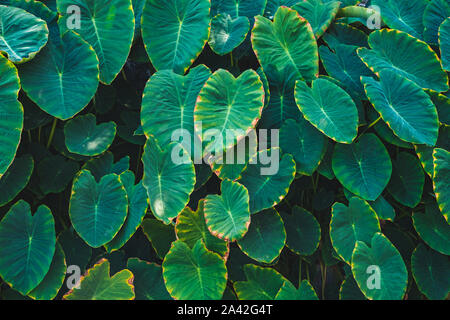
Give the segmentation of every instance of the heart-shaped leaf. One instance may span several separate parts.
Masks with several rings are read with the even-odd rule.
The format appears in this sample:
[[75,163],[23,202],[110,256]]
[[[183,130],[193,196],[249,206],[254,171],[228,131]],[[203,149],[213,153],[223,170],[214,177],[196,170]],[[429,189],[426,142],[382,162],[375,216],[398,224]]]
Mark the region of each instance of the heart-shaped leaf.
[[334,19],[337,13],[340,6],[340,2],[332,0],[307,0],[305,1],[300,1],[291,8],[295,10],[304,18],[310,23],[313,30],[315,36],[318,38],[324,33]]
[[438,34],[439,28],[442,23],[446,18],[450,16],[450,4],[445,0],[432,0],[428,2],[428,3],[426,8],[423,13],[424,35],[425,40],[429,43],[434,44],[438,44]]
[[289,281],[285,281],[285,282],[278,293],[275,299],[278,300],[318,300],[317,294],[311,284],[306,280],[302,280],[300,284],[298,289]]
[[265,3],[266,5],[267,0],[242,1],[243,0],[211,0],[211,14],[213,17],[219,14],[225,13],[229,14],[232,18],[236,18],[240,16],[251,18],[259,14],[263,14]]
[[241,44],[245,39],[250,27],[250,23],[247,17],[238,17],[234,19],[228,14],[219,14],[213,18],[211,22],[211,33],[208,42],[212,50],[219,55],[224,55],[229,53]]
[[172,242],[176,241],[176,236],[173,224],[170,224],[167,225],[160,221],[156,219],[145,219],[142,223],[142,229],[144,233],[150,242],[153,248],[160,259],[164,259],[164,258],[171,247]]
[[433,179],[433,187],[439,207],[444,217],[449,224],[450,222],[450,205],[449,201],[450,197],[450,190],[448,186],[448,182],[450,178],[450,152],[440,148],[436,148],[433,153],[434,172]]

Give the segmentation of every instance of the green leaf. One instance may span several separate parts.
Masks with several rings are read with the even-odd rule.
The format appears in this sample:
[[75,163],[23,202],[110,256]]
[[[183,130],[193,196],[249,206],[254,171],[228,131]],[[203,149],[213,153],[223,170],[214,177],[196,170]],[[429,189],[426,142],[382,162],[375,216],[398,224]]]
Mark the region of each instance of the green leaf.
[[15,158],[12,164],[1,178],[0,181],[0,207],[8,203],[14,199],[27,185],[29,181],[34,168],[34,161],[30,154],[26,154]]
[[250,227],[244,237],[237,242],[242,251],[251,258],[257,261],[270,264],[280,255],[286,241],[286,231],[281,217],[275,209],[271,208],[253,215],[252,214]]
[[84,272],[91,258],[92,254],[92,248],[85,243],[77,234],[72,228],[68,228],[59,234],[58,239],[58,243],[60,243],[65,254],[66,263],[68,266],[72,265],[76,265],[80,267],[81,272]]
[[106,151],[111,146],[116,134],[116,123],[114,122],[102,123],[97,126],[95,114],[88,114],[79,116],[67,122],[64,127],[65,142],[69,152],[86,156],[93,156],[98,155]]
[[22,106],[17,99],[20,88],[19,78],[16,69],[12,63],[2,56],[0,55],[0,132],[2,134],[2,138],[0,141],[0,178],[3,176],[13,161],[20,141],[23,124],[24,111]]
[[60,155],[50,155],[39,162],[36,169],[37,175],[39,178],[39,186],[42,192],[46,195],[52,193],[56,194],[61,192],[65,190],[67,186],[73,179],[75,175],[79,170],[79,165],[76,161],[69,160],[64,157]]
[[[233,146],[247,134],[254,127],[261,116],[262,109],[264,105],[264,92],[263,85],[257,73],[251,69],[244,72],[236,79],[230,72],[223,69],[219,69],[208,79],[199,94],[195,108],[194,115],[194,121],[196,133],[200,136],[204,145],[204,156],[212,152],[220,152]],[[231,134],[233,139],[228,136]]]
[[205,200],[204,211],[206,224],[210,232],[217,237],[232,242],[242,238],[249,228],[250,221],[249,200],[249,195],[247,189],[239,183],[227,179],[222,181],[221,186],[221,195],[208,195]]
[[360,47],[368,47],[368,38],[367,34],[360,30],[348,24],[337,22],[331,25],[323,36],[323,40],[327,43],[330,48],[335,49],[341,44]]
[[127,268],[117,273],[110,277],[110,265],[109,261],[105,259],[100,259],[80,280],[80,287],[71,290],[63,296],[63,299],[68,300],[131,300],[135,298],[133,282],[133,274]]
[[52,22],[56,17],[57,13],[49,9],[50,5],[48,2],[51,1],[56,2],[56,0],[47,0],[45,4],[40,1],[31,0],[0,0],[0,4],[5,5],[10,7],[14,7],[22,9],[35,16],[43,20],[48,23]]
[[98,184],[89,170],[82,170],[75,178],[73,184],[69,207],[69,214],[73,227],[83,240],[93,248],[97,248],[111,241],[117,234],[124,223],[127,215],[128,205],[128,200],[126,191],[118,175],[114,174],[110,174],[103,176]]
[[290,7],[291,7],[302,0],[267,0],[267,2],[264,13],[264,16],[270,19],[272,21],[276,12],[281,6]]
[[33,59],[36,54],[47,44],[49,31],[45,21],[22,9],[13,7],[0,5],[0,24],[2,27],[0,30],[0,52],[5,53],[9,60],[15,63],[22,63],[27,61]]
[[308,211],[295,205],[290,215],[282,213],[282,216],[287,235],[287,239],[286,243],[289,249],[298,254],[304,256],[312,255],[316,250],[318,248],[321,237],[321,228],[316,218]]
[[211,33],[208,42],[212,50],[219,55],[224,55],[230,53],[244,41],[250,28],[250,23],[247,17],[238,17],[234,19],[228,14],[219,14],[212,19],[211,24]]
[[82,170],[89,170],[95,178],[98,183],[102,177],[111,173],[115,173],[115,174],[119,175],[129,169],[129,160],[130,160],[129,156],[126,156],[114,163],[114,158],[113,154],[109,150],[99,157],[93,158],[88,161],[83,165]]
[[415,229],[425,243],[433,249],[445,255],[450,255],[450,226],[440,212],[436,202],[426,203],[425,212],[414,212],[412,215],[412,220]]
[[420,243],[415,249],[411,258],[411,268],[414,279],[420,291],[427,296],[428,299],[433,300],[445,300],[450,291],[450,276],[449,272],[450,268],[450,263],[447,257],[431,249]]
[[[167,224],[173,219],[182,211],[189,201],[189,197],[194,188],[195,182],[195,169],[190,157],[186,150],[179,144],[175,142],[168,145],[164,152],[153,139],[149,139],[145,145],[142,160],[144,167],[143,185],[147,190],[151,209],[155,217]],[[171,158],[177,152],[183,155],[175,160]]]
[[288,153],[292,155],[296,163],[296,171],[301,174],[310,175],[317,169],[327,149],[328,143],[328,139],[312,125],[302,117],[299,122],[291,119],[286,120],[280,130],[280,146],[284,153]]
[[176,238],[186,243],[189,247],[193,248],[197,241],[197,240],[201,239],[208,250],[218,253],[222,256],[226,256],[228,254],[229,250],[227,242],[212,235],[208,229],[205,221],[204,206],[205,201],[201,199],[198,204],[197,211],[194,211],[187,207],[179,214],[175,228],[176,232]]
[[[217,254],[207,250],[203,242],[199,239],[191,250],[183,241],[178,240],[173,243],[172,247],[166,256],[162,264],[164,280],[168,291],[172,297],[178,300],[216,300],[221,298],[225,289],[227,280],[227,271],[224,260]],[[186,286],[186,279],[189,279],[189,286]],[[179,277],[181,273],[184,277]]]
[[388,29],[383,29],[372,32],[369,37],[369,43],[372,50],[365,48],[358,49],[358,54],[371,70],[377,74],[382,70],[388,69],[397,73],[397,75],[402,76],[414,82],[420,87],[434,90],[440,92],[448,90],[448,78],[446,74],[442,69],[439,59],[432,49],[425,43],[415,38],[404,32]]
[[439,28],[442,23],[450,14],[450,4],[445,0],[431,0],[428,4],[423,14],[424,34],[425,40],[431,44],[438,44],[438,34]]
[[49,208],[43,205],[39,207],[34,215],[32,215],[30,205],[26,202],[21,200],[14,204],[0,222],[0,258],[0,275],[4,281],[22,294],[26,295],[40,284],[49,270],[55,250],[55,225],[53,216]]
[[393,196],[396,201],[408,207],[413,208],[418,205],[422,196],[425,178],[423,170],[419,161],[416,157],[406,152],[402,152],[398,154],[397,159],[393,159],[392,164],[393,169],[391,179],[387,187],[388,192]]
[[[423,145],[414,145],[415,150],[418,157],[426,173],[433,179],[434,171],[433,156],[433,152],[435,148],[429,146]],[[450,126],[442,125],[439,130],[439,135],[435,147],[447,150],[450,150]]]
[[[376,233],[371,240],[370,247],[364,242],[360,241],[357,242],[352,257],[352,262],[351,266],[353,275],[359,287],[366,297],[371,300],[401,300],[406,292],[408,273],[404,262],[399,252],[385,236],[380,233]],[[375,280],[379,276],[379,283]]]
[[355,104],[349,94],[337,85],[323,77],[313,81],[311,89],[304,81],[297,81],[295,88],[295,98],[297,105],[305,118],[319,130],[332,139],[341,143],[351,143],[357,135],[358,121],[358,112]]
[[450,71],[450,18],[447,18],[441,25],[439,28],[439,40],[441,56],[442,63],[444,70]]
[[[238,182],[245,186],[248,190],[250,201],[250,213],[255,213],[271,207],[281,202],[288,192],[291,184],[294,179],[296,170],[294,158],[289,154],[285,154],[281,156],[279,148],[271,148],[271,149],[259,151],[254,157],[250,159],[249,163],[242,173]],[[267,166],[267,161],[269,161],[270,166]]]
[[380,79],[379,83],[372,78],[363,77],[362,81],[369,100],[385,122],[399,138],[408,142],[428,145],[433,146],[436,142],[438,136],[439,124],[436,108],[428,95],[418,86],[413,82],[399,75],[395,72],[390,70],[383,70],[379,71]]
[[239,0],[211,0],[211,16],[213,17],[218,14],[227,13],[233,18],[237,18],[238,16],[242,16],[252,18],[257,15],[263,13],[267,0],[255,0],[251,1]]
[[332,216],[330,224],[330,237],[334,248],[340,257],[342,257],[347,263],[351,264],[352,253],[358,241],[370,244],[371,240],[375,233],[381,232],[380,225],[375,211],[371,208],[367,202],[357,197],[352,197],[349,201],[349,206],[347,207],[340,203],[335,203],[332,208]]
[[305,1],[300,1],[291,8],[296,11],[311,24],[315,37],[318,38],[324,33],[334,19],[338,11],[340,5],[339,1],[330,0],[326,1],[320,0],[307,0]]
[[448,184],[450,177],[450,152],[446,151],[447,150],[436,148],[433,153],[434,172],[433,181],[433,189],[436,196],[437,202],[442,213],[448,223],[450,223],[450,202],[449,204],[450,194]]
[[166,225],[160,221],[156,219],[145,219],[142,223],[142,228],[144,233],[150,242],[156,253],[161,260],[165,257],[171,247],[172,243],[176,240],[176,236],[174,228],[172,224]]
[[355,280],[352,275],[349,275],[342,283],[339,292],[339,300],[366,300],[366,298],[359,288]]
[[151,61],[156,70],[168,69],[179,74],[184,74],[201,52],[208,39],[210,30],[210,1],[206,0],[170,0],[166,1],[150,0],[146,4],[142,16],[142,36],[146,50]]
[[340,183],[347,189],[353,193],[367,200],[376,200],[388,184],[392,171],[392,166],[389,154],[381,141],[373,134],[369,133],[364,135],[356,142],[350,145],[338,144],[335,146],[332,160],[332,165],[333,171]]
[[[76,30],[86,42],[90,44],[94,49],[100,63],[100,81],[106,84],[111,84],[124,65],[129,54],[133,39],[134,33],[134,15],[131,0],[77,0],[76,4],[80,9],[80,26]],[[57,0],[58,11],[61,15],[59,23],[65,29],[69,29],[73,23],[72,11],[67,8],[75,3],[70,0]],[[120,31],[120,37],[116,36],[119,29]]]
[[266,18],[261,16],[255,17],[255,24],[252,30],[252,41],[253,49],[262,67],[267,70],[271,67],[276,67],[280,70],[291,70],[295,72],[297,78],[303,79],[309,82],[316,78],[319,72],[319,62],[317,44],[310,24],[295,11],[286,7],[280,7],[275,14],[273,22]]
[[[394,209],[391,204],[387,201],[386,201],[384,197],[380,195],[376,200],[372,201],[367,201],[368,203],[376,213],[379,219],[394,221],[396,214]],[[344,189],[344,193],[347,200],[350,200],[355,195],[346,189]]]
[[289,281],[285,281],[285,282],[276,296],[275,300],[319,300],[315,291],[311,284],[306,280],[302,280],[298,289]]
[[171,298],[165,286],[162,274],[162,267],[156,264],[141,260],[137,258],[129,258],[127,264],[127,268],[134,274],[134,283],[136,299],[134,300],[170,300]]

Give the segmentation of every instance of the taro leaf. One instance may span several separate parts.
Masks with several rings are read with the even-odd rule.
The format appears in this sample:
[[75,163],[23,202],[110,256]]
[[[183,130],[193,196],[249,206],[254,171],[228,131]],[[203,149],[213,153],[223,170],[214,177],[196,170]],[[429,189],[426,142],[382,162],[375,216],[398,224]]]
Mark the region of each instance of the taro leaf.
[[58,243],[60,243],[64,251],[66,262],[68,266],[74,265],[79,267],[83,273],[88,264],[91,258],[92,254],[92,248],[87,245],[78,235],[72,228],[68,228],[59,234],[58,239]]
[[280,254],[285,245],[286,239],[286,233],[283,221],[278,213],[275,209],[271,208],[251,216],[251,223],[248,231],[242,239],[237,242],[242,251],[251,258],[257,261],[265,263],[273,263],[274,261]]
[[105,259],[100,259],[92,268],[87,271],[85,275],[81,277],[79,288],[75,288],[71,290],[63,296],[63,299],[68,300],[133,300],[135,296],[133,283],[134,277],[131,271],[126,268],[110,277],[110,262]]
[[115,137],[116,131],[116,124],[113,122],[104,123],[97,125],[95,115],[91,114],[77,116],[77,117],[67,122],[64,127],[65,142],[69,152],[86,156],[96,156],[106,151],[111,145]]
[[45,21],[22,9],[14,7],[0,5],[0,23],[1,27],[0,32],[0,52],[6,54],[9,60],[15,63],[22,63],[27,61],[33,59],[36,54],[47,44],[49,31]]
[[289,249],[298,254],[304,256],[312,255],[316,250],[318,248],[321,236],[321,228],[316,218],[309,212],[301,207],[295,206],[292,210],[292,214],[282,214],[283,219],[287,235],[287,241],[286,243]]
[[147,193],[141,182],[135,184],[135,177],[132,171],[127,170],[119,176],[121,181],[123,184],[127,193],[128,203],[128,212],[127,217],[121,229],[111,242],[105,245],[108,252],[120,249],[133,235],[141,224],[144,217],[147,211],[148,206],[147,199]]
[[310,175],[316,170],[321,160],[327,149],[328,139],[312,125],[302,117],[299,121],[297,121],[290,119],[286,120],[280,130],[280,146],[284,153],[288,153],[292,155],[296,163],[296,171],[301,174]]
[[[194,117],[195,131],[201,138],[204,144],[204,157],[213,152],[220,152],[233,146],[247,134],[254,127],[261,116],[261,112],[264,105],[264,92],[263,85],[257,73],[250,69],[244,72],[236,79],[230,72],[223,69],[219,69],[207,80],[198,97],[194,112]],[[235,139],[230,139],[230,135]]]
[[145,219],[142,224],[142,228],[145,235],[150,242],[153,248],[158,256],[161,260],[165,257],[170,248],[172,243],[176,240],[176,236],[174,228],[172,224],[166,225],[162,222],[156,219]]
[[418,205],[422,196],[425,178],[423,169],[418,159],[414,156],[406,152],[402,152],[398,154],[397,159],[393,159],[392,164],[393,169],[391,179],[387,187],[388,192],[392,195],[395,200],[408,207],[413,208]]
[[280,148],[271,148],[271,149],[259,151],[254,157],[250,159],[249,163],[242,173],[241,177],[238,181],[248,189],[250,200],[250,213],[255,213],[276,205],[285,197],[295,176],[296,169],[293,157],[289,154],[280,155]]
[[447,257],[431,249],[420,243],[414,251],[411,258],[411,268],[414,279],[420,291],[427,296],[428,299],[433,300],[445,300],[450,291],[450,276],[449,272],[450,268],[450,262]]
[[423,13],[424,35],[425,40],[431,44],[438,44],[438,34],[439,28],[442,23],[446,18],[450,16],[450,5],[447,0],[431,0]]
[[252,18],[257,15],[263,13],[265,5],[268,0],[255,0],[251,1],[241,0],[212,0],[211,9],[211,16],[213,17],[219,14],[223,13],[227,13],[233,18],[237,18],[238,16],[242,16]]
[[141,22],[143,10],[146,2],[146,0],[132,0],[132,5],[135,18],[134,37],[134,42],[136,42],[138,38],[142,37],[141,36]]
[[332,157],[334,150],[335,145],[330,140],[327,144],[327,149],[317,169],[318,172],[325,177],[330,180],[334,179],[335,175],[332,169]]
[[[164,280],[168,291],[172,297],[178,300],[216,300],[221,298],[225,289],[227,281],[227,271],[225,261],[217,254],[207,250],[203,242],[199,239],[192,249],[185,243],[180,240],[174,242],[170,250],[162,263]],[[186,287],[186,279],[189,279],[189,285]],[[179,277],[181,273],[184,277]]]
[[372,76],[373,74],[371,70],[364,64],[356,53],[357,46],[340,44],[334,48],[335,53],[333,53],[325,46],[321,46],[319,49],[321,59],[328,74],[334,78],[342,82],[344,88],[356,93],[358,98],[364,98],[365,94],[363,86],[360,79],[361,76]]
[[52,193],[56,194],[61,192],[65,190],[67,186],[73,179],[75,175],[79,170],[79,164],[72,160],[68,160],[60,155],[50,155],[39,162],[36,169],[37,174],[39,178],[39,186],[42,192],[46,195]]
[[85,163],[81,169],[89,170],[95,178],[98,183],[102,177],[111,173],[115,173],[115,174],[119,175],[129,169],[129,163],[130,157],[126,156],[121,159],[114,164],[114,157],[112,153],[108,151],[96,158],[93,158]]
[[350,145],[338,144],[335,146],[332,160],[332,165],[333,171],[340,183],[348,190],[364,199],[373,201],[378,198],[389,182],[392,171],[392,166],[389,154],[381,141],[373,134],[369,133],[364,135],[356,142]]
[[450,152],[443,149],[437,148],[433,153],[434,172],[433,181],[433,187],[440,210],[448,223],[450,223],[450,205],[449,201],[450,197],[450,189],[448,184],[450,180]]
[[210,232],[217,237],[231,242],[242,238],[248,230],[250,222],[249,199],[249,194],[246,188],[239,183],[226,179],[221,182],[221,195],[208,195],[205,200],[204,208],[204,212],[206,224]]
[[199,239],[202,239],[207,249],[223,256],[227,255],[229,250],[227,242],[216,237],[211,234],[205,222],[204,207],[204,201],[202,198],[198,204],[197,211],[192,211],[188,206],[179,214],[175,228],[176,232],[176,237],[187,244],[192,248]]
[[348,24],[340,23],[333,23],[328,29],[326,33],[323,36],[323,38],[330,48],[334,49],[341,44],[354,46],[361,47],[368,47],[368,36],[362,31]]
[[[145,145],[142,160],[144,164],[144,171],[143,184],[147,191],[151,209],[155,217],[167,224],[173,219],[182,211],[189,201],[189,197],[194,188],[196,178],[194,165],[187,151],[179,144],[175,142],[169,144],[164,152],[151,137]],[[172,157],[177,153],[182,155],[179,157]]]
[[273,268],[265,268],[250,264],[246,264],[243,269],[246,277],[246,281],[240,281],[234,282],[234,288],[239,300],[274,300],[282,287],[287,280]]
[[[427,174],[432,178],[434,174],[433,154],[434,148],[424,145],[414,145],[415,150],[424,169]],[[439,128],[439,135],[435,147],[447,150],[450,150],[450,126],[444,125]]]
[[325,78],[320,78],[313,81],[311,89],[304,81],[297,81],[295,88],[295,98],[297,105],[305,118],[319,130],[332,139],[341,143],[351,143],[357,135],[358,121],[358,112],[355,104],[349,94],[337,85]]
[[123,110],[120,115],[121,123],[117,127],[117,135],[128,142],[137,145],[142,146],[145,144],[146,140],[140,124],[140,113],[135,111]]
[[40,284],[49,270],[55,250],[55,225],[53,216],[49,208],[43,205],[39,207],[34,215],[32,215],[30,206],[27,202],[20,200],[13,206],[3,218],[0,223],[0,258],[0,275],[4,281],[22,294],[26,295]]
[[426,203],[425,209],[425,213],[421,212],[414,212],[412,215],[413,224],[416,231],[425,243],[433,249],[445,255],[450,255],[450,226],[440,212],[436,202]]
[[84,156],[72,153],[68,151],[65,143],[64,128],[62,127],[60,128],[56,127],[54,134],[54,136],[52,142],[52,146],[62,155],[67,158],[77,161],[89,161],[91,157],[85,156]]
[[137,258],[129,258],[127,264],[127,268],[134,274],[134,283],[136,299],[134,300],[170,300],[171,298],[165,286],[162,274],[162,267],[156,264],[141,260]]
[[209,16],[210,6],[210,1],[206,0],[169,0],[165,1],[157,0],[149,0],[146,4],[142,16],[142,36],[146,50],[151,61],[156,70],[168,69],[179,74],[184,74],[201,52],[208,39],[210,30],[210,20]]
[[[378,219],[388,220],[393,221],[396,215],[395,211],[391,204],[387,201],[386,201],[384,197],[380,195],[376,200],[372,201],[367,201],[368,203],[376,213],[378,217]],[[347,200],[348,200],[357,195],[355,195],[346,189],[344,189],[344,193]]]
[[114,174],[109,174],[101,178],[100,182],[97,183],[94,177],[88,170],[82,170],[75,178],[73,184],[69,207],[69,214],[73,227],[83,240],[93,248],[97,248],[111,241],[116,235],[125,221],[127,215],[128,203],[127,193],[118,175]]
[[[441,124],[450,125],[450,100],[446,95],[437,93],[436,91],[428,90],[426,90],[437,109],[439,120]],[[450,93],[448,92],[445,94],[449,95]]]
[[315,37],[318,38],[323,35],[326,30],[334,19],[338,11],[340,5],[340,1],[328,0],[308,0],[304,1],[300,1],[291,8],[296,11],[311,24]]
[[371,4],[379,7],[382,21],[389,26],[389,28],[400,30],[408,33],[414,37],[422,40],[424,27],[423,24],[423,13],[428,3],[428,0],[412,0],[406,1],[384,0],[373,0]]
[[20,87],[19,78],[16,69],[12,63],[2,56],[0,54],[0,138],[0,178],[3,176],[13,161],[18,147],[23,126],[23,117],[24,112],[21,103],[17,100]]
[[[57,16],[56,10],[51,11],[47,0],[45,4],[40,1],[20,0],[0,0],[0,4],[12,7],[20,8],[43,20],[48,23],[52,22]],[[57,0],[49,0],[55,2]]]
[[19,101],[22,103],[24,111],[24,123],[23,130],[32,130],[40,127],[44,127],[52,121],[53,117],[47,113],[43,111],[35,103],[30,100],[26,94],[23,91],[19,93]]
[[[185,76],[179,75],[170,70],[165,70],[159,71],[152,76],[146,85],[143,96],[141,115],[142,129],[147,137],[154,136],[162,147],[173,141],[172,136],[175,130],[179,130],[179,136],[183,138],[182,144],[193,157],[194,148],[197,138],[194,134],[194,109],[198,95],[201,89],[211,74],[210,70],[204,65],[200,65],[188,71],[190,72]],[[188,132],[190,136],[185,137]]]
[[380,114],[382,118],[399,138],[408,142],[428,145],[433,146],[436,142],[438,136],[439,124],[436,108],[428,95],[418,86],[413,82],[399,75],[395,72],[390,70],[383,70],[379,71],[380,79],[379,83],[372,78],[363,77],[362,80],[367,96],[374,107]]
[[[64,29],[70,29],[73,24],[72,12],[69,7],[76,4],[80,9],[80,25],[75,30],[80,34],[82,38],[94,48],[100,63],[100,81],[106,84],[110,84],[115,78],[122,68],[126,61],[130,51],[134,34],[134,15],[131,0],[78,0],[74,1],[70,0],[59,0],[57,3],[58,11],[61,15],[59,23]],[[120,29],[120,38],[116,35]]]
[[252,31],[252,41],[253,49],[262,67],[266,70],[275,66],[280,70],[293,70],[297,77],[309,82],[318,77],[319,69],[319,62],[317,44],[310,24],[295,11],[286,7],[280,7],[275,14],[273,22],[266,18],[258,15],[255,20],[255,25]]
[[353,275],[359,287],[366,297],[371,300],[401,300],[405,293],[407,285],[408,273],[404,262],[399,252],[383,234],[379,233],[375,233],[370,243],[370,248],[364,241],[357,241],[352,257],[352,261],[351,266]]
[[415,38],[404,32],[388,29],[383,29],[372,32],[369,37],[369,43],[372,50],[365,48],[358,49],[358,54],[371,70],[378,74],[382,70],[388,69],[395,72],[398,76],[402,76],[416,83],[419,87],[431,89],[440,92],[448,90],[448,78],[446,74],[442,69],[439,59],[432,49],[425,43]]
[[42,110],[59,119],[66,120],[71,118],[85,108],[95,94],[98,86],[99,69],[99,62],[92,47],[88,44],[77,34],[70,30],[60,36],[58,32],[58,26],[53,26],[49,42],[33,60],[19,67],[19,71],[22,87],[32,101],[36,103]]
[[359,288],[355,280],[352,275],[349,275],[342,283],[339,292],[339,300],[366,300],[366,298]]
[[302,280],[298,289],[289,281],[285,281],[283,285],[278,293],[275,298],[277,300],[318,300],[317,294],[311,284],[306,280]]
[[241,44],[245,39],[250,27],[250,23],[247,17],[238,17],[234,19],[228,14],[219,14],[212,19],[211,24],[211,33],[208,41],[209,45],[214,52],[219,55],[224,55],[229,53]]
[[0,180],[0,207],[10,202],[25,188],[29,181],[34,168],[34,161],[31,155],[27,154],[20,157],[16,157],[14,161]]
[[302,0],[267,0],[267,3],[264,12],[264,16],[272,20],[273,20],[275,14],[279,7],[283,6],[287,7],[291,7]]
[[441,56],[442,63],[444,70],[450,71],[450,17],[449,17],[442,23],[439,29],[439,40]]
[[375,233],[381,232],[379,221],[375,212],[366,201],[357,197],[352,197],[349,201],[349,206],[347,207],[340,203],[335,203],[332,208],[332,216],[330,224],[330,237],[334,248],[340,257],[342,257],[347,263],[351,264],[352,254],[357,242],[360,241],[370,245],[371,240]]
[[57,241],[54,255],[49,270],[43,279],[38,286],[31,291],[28,296],[36,300],[51,300],[55,298],[63,284],[65,278],[66,272],[66,262],[64,252],[60,244]]
[[261,81],[263,84],[263,88],[265,93],[264,106],[266,108],[270,100],[270,91],[268,79],[265,72],[262,68],[263,67],[259,67],[256,71],[259,76]]

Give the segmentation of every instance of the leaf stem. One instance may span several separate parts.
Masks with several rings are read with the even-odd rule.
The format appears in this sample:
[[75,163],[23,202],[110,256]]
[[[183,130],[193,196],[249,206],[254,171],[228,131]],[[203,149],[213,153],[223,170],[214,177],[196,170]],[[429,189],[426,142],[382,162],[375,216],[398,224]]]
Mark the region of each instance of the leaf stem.
[[49,138],[47,144],[47,149],[50,148],[54,135],[58,119],[55,117],[53,122],[52,127]]

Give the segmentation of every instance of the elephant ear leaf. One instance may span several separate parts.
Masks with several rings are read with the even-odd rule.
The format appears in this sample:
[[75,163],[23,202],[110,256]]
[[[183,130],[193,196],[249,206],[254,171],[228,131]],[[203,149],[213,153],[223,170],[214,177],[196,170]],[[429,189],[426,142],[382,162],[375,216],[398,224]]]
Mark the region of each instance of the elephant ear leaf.
[[135,297],[133,281],[134,277],[131,271],[126,268],[110,277],[110,262],[105,259],[100,259],[91,269],[87,270],[86,274],[80,279],[79,288],[75,287],[63,296],[63,299],[68,300],[133,300]]
[[446,18],[450,16],[450,5],[447,0],[432,0],[429,1],[425,10],[423,13],[424,33],[424,37],[427,42],[431,44],[438,44],[438,33],[439,27]]
[[27,154],[15,158],[12,164],[1,178],[0,181],[0,207],[8,203],[14,199],[27,185],[31,177],[32,173],[34,169],[34,161],[31,155]]
[[302,280],[300,284],[298,289],[289,281],[285,281],[285,282],[278,293],[275,299],[278,300],[318,300],[318,297],[314,289],[310,283],[306,280]]
[[[172,297],[178,300],[217,300],[221,298],[225,290],[227,281],[227,271],[225,262],[218,254],[207,250],[202,240],[200,238],[192,249],[185,243],[180,240],[173,242],[170,250],[165,257],[162,265],[163,269],[163,276],[168,291]],[[185,279],[190,279],[189,286],[186,286]],[[181,273],[184,277],[179,277]]]
[[45,206],[40,206],[34,215],[32,215],[30,205],[26,202],[22,200],[13,205],[0,222],[0,267],[0,275],[4,281],[21,294],[26,295],[40,284],[49,270],[55,250],[56,239],[55,234],[55,224],[53,216],[49,208]]
[[49,32],[46,22],[30,13],[22,9],[8,6],[0,5],[0,52],[6,54],[9,60],[15,63],[22,63],[32,59],[47,43]]
[[[98,0],[94,1],[86,0],[79,0],[76,5],[80,8],[80,24],[75,30],[80,34],[82,38],[94,48],[100,63],[100,81],[106,84],[110,84],[115,78],[124,65],[129,55],[134,35],[134,27],[135,23],[131,0]],[[62,0],[57,1],[58,11],[61,15],[60,24],[65,31],[74,23],[71,20],[71,10],[67,10],[74,3],[69,0]],[[120,37],[116,36],[119,29],[120,31]]]
[[145,5],[142,17],[142,36],[146,50],[151,61],[156,70],[168,69],[179,74],[184,74],[195,60],[202,50],[208,39],[210,30],[210,0],[169,0],[165,1],[157,0],[149,0]]
[[440,148],[436,148],[433,153],[434,172],[433,181],[433,186],[436,197],[439,207],[447,222],[450,224],[450,191],[448,183],[450,179],[450,152]]
[[439,29],[439,42],[440,46],[441,58],[444,70],[449,71],[450,71],[450,17],[449,17],[442,23]]
[[329,0],[325,1],[321,0],[307,0],[305,1],[300,1],[291,8],[295,10],[304,18],[310,23],[316,38],[319,38],[326,30],[334,19],[337,13],[340,6],[340,1]]
[[250,23],[247,17],[238,17],[234,19],[228,14],[219,14],[212,19],[211,26],[211,33],[208,42],[212,50],[219,55],[224,55],[229,53],[241,44],[245,39],[250,27]]

